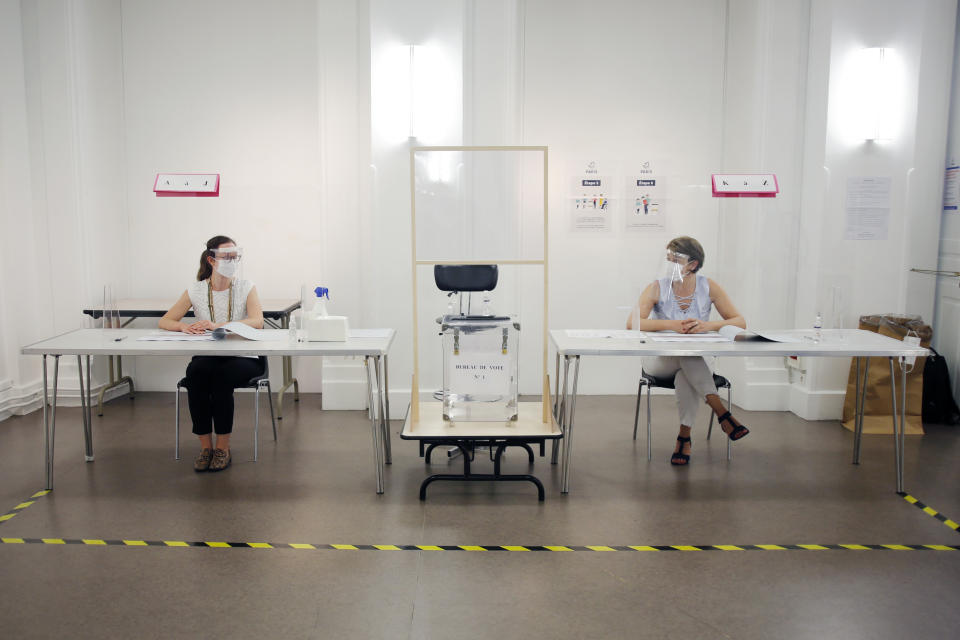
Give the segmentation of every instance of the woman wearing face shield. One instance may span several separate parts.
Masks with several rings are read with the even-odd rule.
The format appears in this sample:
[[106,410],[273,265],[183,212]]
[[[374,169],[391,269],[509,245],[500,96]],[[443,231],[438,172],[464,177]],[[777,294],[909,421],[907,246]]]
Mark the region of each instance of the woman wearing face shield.
[[[262,308],[255,285],[238,276],[242,252],[230,237],[216,236],[208,240],[200,258],[200,264],[196,279],[167,313],[158,321],[161,329],[200,335],[234,320],[258,329],[263,327]],[[194,432],[200,439],[201,451],[194,464],[195,471],[222,471],[231,464],[230,446],[234,408],[233,391],[264,371],[257,357],[195,356],[186,369],[188,399]],[[192,307],[196,318],[194,323],[185,323],[181,320]],[[215,442],[211,431],[216,433]]]
[[[668,242],[664,274],[645,289],[627,322],[627,328],[650,332],[667,331],[690,334],[717,331],[722,327],[730,325],[745,329],[746,322],[723,289],[714,281],[698,273],[704,263],[704,251],[699,242],[691,237],[682,236]],[[659,378],[674,378],[680,423],[679,433],[671,464],[681,466],[690,463],[691,442],[690,433],[701,401],[705,401],[719,418],[721,427],[731,440],[738,440],[747,435],[749,430],[732,417],[721,401],[713,381],[712,373],[706,359],[700,356],[678,357],[644,357],[643,368],[646,373]],[[714,322],[709,319],[713,305],[723,319]]]

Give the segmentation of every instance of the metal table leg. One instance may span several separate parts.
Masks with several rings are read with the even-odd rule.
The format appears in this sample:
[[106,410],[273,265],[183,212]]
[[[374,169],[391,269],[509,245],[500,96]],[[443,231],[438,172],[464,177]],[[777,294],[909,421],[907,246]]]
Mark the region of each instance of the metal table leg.
[[[563,450],[562,481],[562,485],[561,492],[565,494],[569,493],[569,478],[575,411],[575,407],[579,372],[580,356],[573,356],[574,360],[574,370],[572,390],[570,396],[570,406],[569,411],[566,416],[566,425],[563,431],[563,437],[564,441]],[[571,356],[565,356],[567,360]]]
[[856,386],[854,440],[853,464],[859,464],[861,457],[861,449],[865,400],[870,359],[871,358],[867,357],[863,367],[863,376],[861,381],[861,357],[856,357]]
[[375,466],[376,490],[377,494],[382,494],[384,491],[383,480],[383,466],[381,454],[381,449],[380,434],[383,426],[378,422],[377,409],[379,403],[375,397],[373,385],[375,376],[371,373],[370,366],[370,360],[373,358],[375,367],[379,367],[379,356],[364,356],[364,365],[367,379],[368,403],[369,401],[373,446],[374,450]]
[[[85,446],[85,461],[90,462],[94,460],[92,437],[92,421],[88,411],[89,407],[89,402],[87,388],[89,384],[89,369],[86,376],[87,384],[85,385],[84,381],[83,356],[77,354],[78,374],[78,378],[80,389],[81,415]],[[89,355],[87,359],[89,362]]]
[[[282,356],[282,384],[277,393],[277,404],[276,408],[277,420],[282,420],[282,413],[283,393],[292,385],[294,388],[294,402],[299,402],[299,384],[297,379],[293,377],[292,368],[292,356]],[[289,329],[289,315],[285,314],[281,319],[280,329]],[[271,321],[271,325],[276,326]]]
[[59,366],[59,355],[54,355],[53,391],[52,396],[52,403],[48,403],[47,363],[46,355],[42,356],[43,364],[43,382],[44,434],[45,476],[45,489],[53,490],[53,471],[55,436],[55,424]]
[[[562,426],[558,413],[560,400],[559,394],[560,376],[560,355],[558,351],[556,355],[556,361],[554,385],[554,392],[553,415]],[[552,443],[551,464],[557,464],[560,444],[559,439],[554,439]]]
[[[109,383],[102,387],[98,395],[98,411],[97,415],[102,417],[103,413],[104,394],[111,389],[125,384],[129,384],[129,397],[133,399],[135,391],[134,382],[130,376],[124,376],[122,370],[122,356],[108,356]],[[114,358],[116,358],[117,368],[115,376],[114,369]]]
[[[894,444],[896,479],[896,491],[900,494],[904,493],[903,483],[904,467],[905,426],[906,414],[906,369],[901,356],[901,398],[898,416],[896,393],[894,358],[890,356],[889,360],[890,372],[892,413],[894,432]],[[899,429],[898,426],[898,418],[899,416]]]
[[[896,492],[903,494],[903,448],[904,444],[903,435],[905,428],[906,398],[906,369],[902,366],[901,383],[901,399],[899,417],[896,395],[896,381],[894,362],[894,357],[889,357],[892,414],[894,431],[894,445],[896,480]],[[898,426],[898,416],[899,418],[899,429]]]
[[387,369],[388,369],[388,363],[387,354],[382,355],[382,365],[383,383],[381,387],[378,370],[377,388],[381,398],[381,422],[385,464],[392,464],[391,440],[390,433],[390,426]]
[[[561,431],[564,432],[565,426],[565,416],[567,403],[569,370],[570,361],[569,357],[564,356],[564,362],[562,382],[562,390],[558,390],[559,405],[556,411],[556,419]],[[560,443],[555,439],[552,454],[551,463],[556,464],[558,459]],[[560,376],[558,372],[558,384],[560,384]]]

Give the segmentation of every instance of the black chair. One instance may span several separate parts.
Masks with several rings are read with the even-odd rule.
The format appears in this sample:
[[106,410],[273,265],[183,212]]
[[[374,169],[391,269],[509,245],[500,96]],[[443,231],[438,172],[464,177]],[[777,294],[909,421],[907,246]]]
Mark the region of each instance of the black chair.
[[[642,371],[639,383],[633,434],[633,439],[636,440],[639,419],[640,407],[643,389],[646,385],[647,391],[647,453],[648,461],[652,459],[651,446],[651,418],[650,389],[654,387],[675,389],[674,376],[666,377],[657,377]],[[727,389],[728,407],[732,408],[732,388],[728,379],[718,374],[713,374],[714,383],[718,390],[723,388]],[[714,414],[711,409],[707,440],[709,440],[712,432],[712,427],[714,420]],[[730,440],[727,439],[727,460],[731,460],[731,451]]]
[[[262,389],[266,389],[270,410],[274,441],[277,441],[277,430],[273,407],[269,376],[268,360],[266,356],[259,356],[258,359],[263,367],[262,373],[252,377],[245,385],[236,388],[251,388],[255,390],[254,398],[255,402],[254,447],[254,461],[258,461],[259,404],[259,396]],[[178,381],[175,394],[176,401],[175,452],[175,459],[180,460],[180,390],[187,388],[188,379],[184,377]]]

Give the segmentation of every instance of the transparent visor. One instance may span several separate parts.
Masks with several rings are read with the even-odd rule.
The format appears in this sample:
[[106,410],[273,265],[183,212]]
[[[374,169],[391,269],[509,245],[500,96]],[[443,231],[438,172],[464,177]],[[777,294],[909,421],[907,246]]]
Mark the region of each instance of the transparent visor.
[[666,278],[670,282],[675,282],[682,281],[688,271],[687,266],[690,260],[688,255],[676,252],[671,250],[667,250],[665,262],[663,264],[660,279]]
[[241,248],[234,246],[222,246],[211,250],[215,261],[213,269],[220,275],[231,279],[237,278],[239,275],[243,252]]
[[242,248],[234,246],[221,246],[211,250],[215,259],[220,260],[239,260],[242,258],[243,252]]

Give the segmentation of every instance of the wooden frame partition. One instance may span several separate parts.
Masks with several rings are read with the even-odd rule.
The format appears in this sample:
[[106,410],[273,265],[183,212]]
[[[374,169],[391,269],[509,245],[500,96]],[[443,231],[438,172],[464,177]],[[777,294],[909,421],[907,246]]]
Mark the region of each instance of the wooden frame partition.
[[[551,419],[549,408],[548,345],[549,277],[548,260],[549,252],[548,179],[548,147],[544,146],[420,146],[410,148],[411,239],[411,262],[413,309],[413,371],[411,389],[410,419],[415,423],[420,421],[419,378],[419,307],[417,267],[422,265],[457,264],[542,265],[543,271],[543,309],[542,364],[543,368],[542,389],[542,423],[548,423]],[[417,153],[431,151],[446,152],[527,151],[537,151],[542,153],[543,161],[543,255],[541,260],[505,259],[477,260],[417,260],[416,188],[415,157]]]

